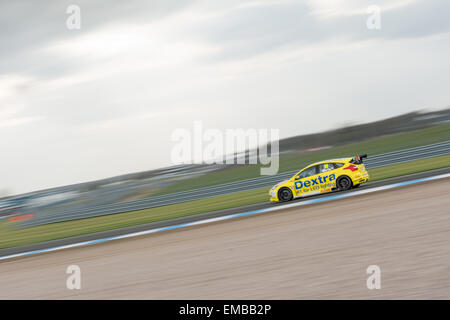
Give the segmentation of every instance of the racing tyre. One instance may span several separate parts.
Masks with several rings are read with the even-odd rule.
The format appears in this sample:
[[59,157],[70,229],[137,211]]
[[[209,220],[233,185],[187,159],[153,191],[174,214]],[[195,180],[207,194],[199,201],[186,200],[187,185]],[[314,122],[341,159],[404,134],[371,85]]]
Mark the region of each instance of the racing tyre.
[[352,180],[347,176],[342,176],[340,177],[339,177],[336,184],[339,190],[344,191],[349,190],[352,186]]
[[293,196],[292,191],[288,188],[281,188],[278,192],[278,197],[280,201],[284,202],[292,200]]

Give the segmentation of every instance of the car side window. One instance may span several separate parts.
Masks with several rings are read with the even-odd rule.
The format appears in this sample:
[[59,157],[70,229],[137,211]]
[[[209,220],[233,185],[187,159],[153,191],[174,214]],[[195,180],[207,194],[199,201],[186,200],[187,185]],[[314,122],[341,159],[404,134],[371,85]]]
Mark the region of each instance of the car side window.
[[300,179],[308,177],[314,175],[318,173],[318,170],[319,166],[317,165],[306,169],[299,174],[299,177]]
[[322,173],[333,170],[337,169],[343,166],[343,163],[325,163],[320,165],[320,173]]
[[334,163],[325,163],[320,165],[320,173],[322,173],[336,169],[335,168]]

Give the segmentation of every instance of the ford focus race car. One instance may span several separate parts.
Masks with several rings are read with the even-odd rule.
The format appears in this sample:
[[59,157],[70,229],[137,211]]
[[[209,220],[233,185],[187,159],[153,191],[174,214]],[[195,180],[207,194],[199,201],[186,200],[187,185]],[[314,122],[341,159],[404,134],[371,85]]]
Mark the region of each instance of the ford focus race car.
[[348,158],[329,160],[314,163],[306,167],[297,173],[291,178],[276,185],[269,191],[270,196],[270,201],[289,201],[294,198],[329,192],[337,190],[347,190],[358,187],[361,184],[369,180],[369,175],[363,163],[363,159],[368,155],[361,155],[352,158]]

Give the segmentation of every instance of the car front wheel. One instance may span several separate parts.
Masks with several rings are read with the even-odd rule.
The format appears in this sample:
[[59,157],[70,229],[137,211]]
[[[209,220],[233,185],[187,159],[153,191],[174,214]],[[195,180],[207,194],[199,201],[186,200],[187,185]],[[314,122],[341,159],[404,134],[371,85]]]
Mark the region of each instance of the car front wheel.
[[292,200],[293,196],[292,191],[288,188],[283,188],[278,191],[278,197],[280,201],[284,202]]

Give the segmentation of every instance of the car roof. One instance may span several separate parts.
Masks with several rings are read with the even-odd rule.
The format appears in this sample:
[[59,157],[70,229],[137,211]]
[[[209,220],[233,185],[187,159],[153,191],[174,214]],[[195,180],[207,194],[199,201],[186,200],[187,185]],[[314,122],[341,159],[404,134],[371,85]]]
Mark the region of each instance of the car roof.
[[298,171],[298,173],[312,166],[314,166],[320,164],[334,162],[344,162],[349,161],[353,158],[352,157],[349,157],[345,158],[338,158],[334,159],[324,160],[310,164],[304,167]]
[[324,160],[317,162],[311,164],[305,167],[305,168],[316,165],[325,163],[336,162],[344,162],[348,161],[352,159],[353,158],[349,157],[347,158],[340,158],[334,159]]
[[346,157],[348,158],[342,158],[332,159],[321,161],[320,162],[320,163],[327,162],[342,162],[347,161],[353,158],[349,157]]

